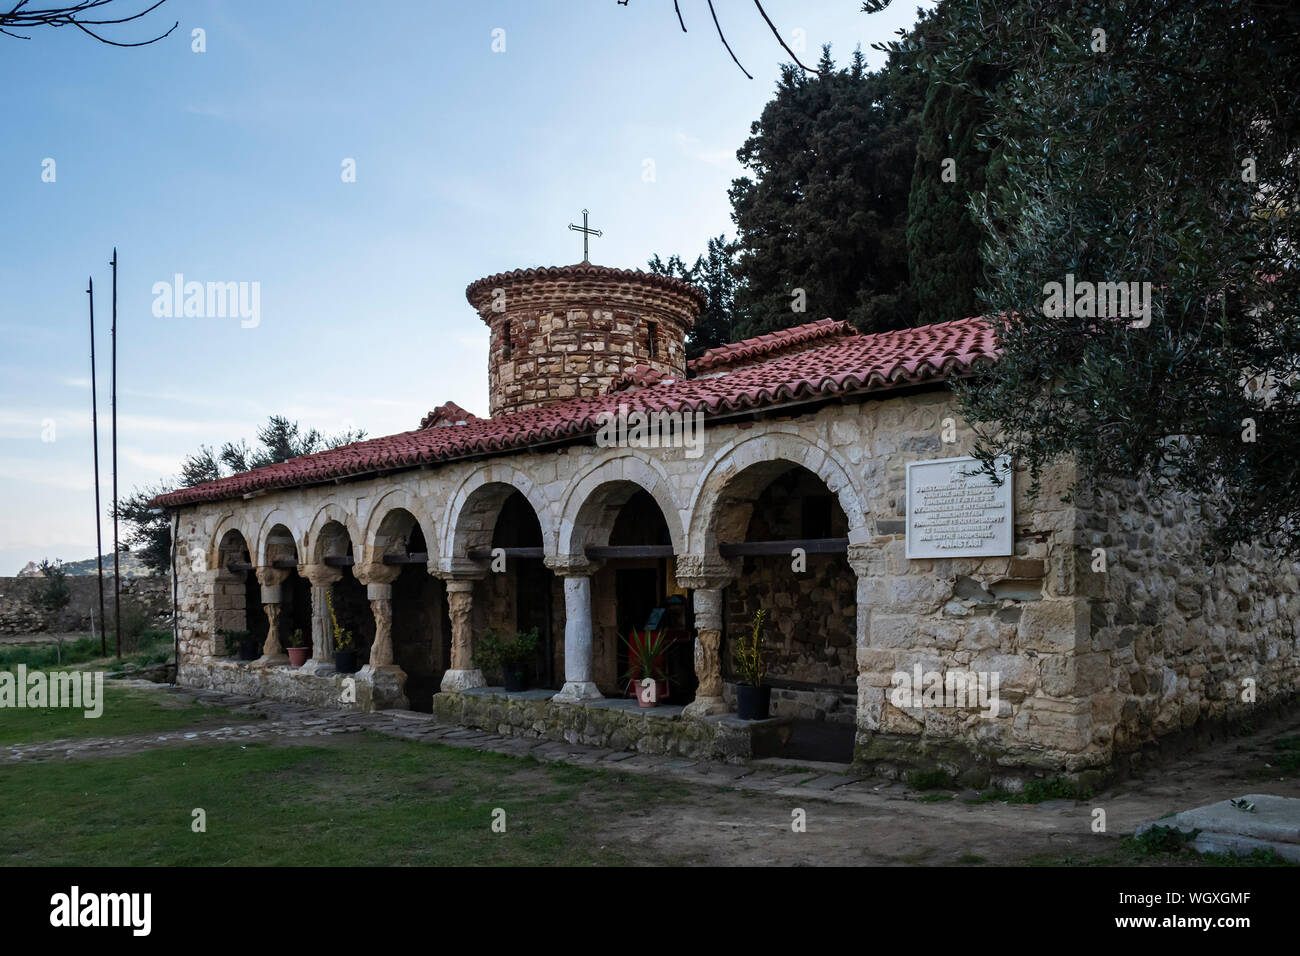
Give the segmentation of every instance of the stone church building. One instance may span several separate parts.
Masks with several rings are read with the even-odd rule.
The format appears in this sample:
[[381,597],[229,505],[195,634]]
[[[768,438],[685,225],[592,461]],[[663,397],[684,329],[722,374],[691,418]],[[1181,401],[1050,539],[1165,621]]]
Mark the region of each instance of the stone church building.
[[[469,285],[466,297],[490,329],[490,418],[478,418],[448,401],[405,433],[372,439],[176,491],[156,500],[173,515],[179,598],[179,683],[347,708],[412,708],[494,731],[697,757],[730,758],[782,753],[796,727],[841,731],[845,760],[884,769],[937,764],[974,780],[1015,782],[1026,774],[1105,775],[1293,701],[1300,686],[1298,567],[1253,549],[1211,568],[1199,562],[1195,504],[1156,500],[1135,487],[1064,502],[1069,469],[1049,473],[1036,497],[1018,473],[979,500],[1006,494],[1001,546],[928,524],[927,541],[941,550],[919,558],[921,514],[908,515],[908,464],[967,457],[974,446],[947,383],[999,357],[994,332],[978,318],[868,336],[830,318],[713,349],[688,363],[683,343],[704,302],[701,291],[674,278],[585,264],[495,274]],[[732,648],[760,609],[766,610],[773,719],[738,721]],[[645,709],[627,694],[625,636],[652,623],[670,633],[668,700]],[[538,629],[530,690],[506,693],[475,659],[476,642]],[[331,613],[355,635],[362,669],[354,676],[336,674]],[[944,697],[955,673],[995,677],[994,701]],[[255,662],[227,656],[219,631],[252,631],[263,648]],[[295,629],[311,637],[311,660],[291,668],[283,648]],[[899,697],[900,681],[939,674],[938,695]],[[653,419],[677,429],[656,442],[634,426]]]

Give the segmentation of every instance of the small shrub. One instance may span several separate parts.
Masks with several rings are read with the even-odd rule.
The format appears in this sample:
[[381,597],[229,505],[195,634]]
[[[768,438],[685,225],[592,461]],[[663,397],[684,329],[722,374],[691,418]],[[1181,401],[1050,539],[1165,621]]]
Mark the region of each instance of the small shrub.
[[1144,856],[1154,856],[1164,854],[1178,854],[1201,833],[1198,829],[1187,833],[1173,827],[1158,825],[1133,838],[1139,853]]
[[46,579],[44,588],[38,593],[37,600],[41,607],[47,611],[53,613],[61,610],[68,605],[71,599],[70,589],[67,580],[67,572],[62,568],[61,563],[51,563],[48,559],[44,559],[39,565],[39,569]]
[[1092,794],[1085,788],[1081,788],[1059,777],[1055,777],[1045,781],[1034,780],[1026,783],[1023,793],[1023,802],[1034,804],[1056,799],[1079,800],[1086,799]]
[[137,601],[124,602],[121,607],[120,616],[121,650],[123,655],[134,654],[140,650],[144,636],[150,629],[151,619],[145,607]]
[[907,782],[912,789],[919,790],[948,789],[956,788],[956,781],[951,774],[941,769],[934,770],[921,770],[908,773]]

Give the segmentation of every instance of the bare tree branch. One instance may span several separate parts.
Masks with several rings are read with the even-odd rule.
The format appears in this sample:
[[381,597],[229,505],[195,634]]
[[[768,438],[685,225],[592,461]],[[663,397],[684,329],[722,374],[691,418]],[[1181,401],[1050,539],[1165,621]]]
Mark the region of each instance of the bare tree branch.
[[128,23],[140,19],[160,7],[167,0],[158,0],[139,12],[124,16],[90,19],[86,14],[105,8],[119,0],[86,0],[57,7],[41,8],[28,7],[29,0],[18,0],[8,12],[0,12],[0,33],[19,39],[31,38],[11,31],[15,29],[30,29],[38,27],[58,27],[73,26],[100,42],[109,45],[121,47],[136,47],[152,44],[170,35],[178,25],[178,20],[165,32],[147,40],[136,42],[119,42],[101,35],[90,28]]
[[815,73],[816,71],[811,69],[802,63],[795,54],[793,50],[787,45],[777,29],[762,7],[760,0],[755,0],[755,5],[782,47],[786,50],[794,60],[796,64],[802,68],[805,72]]
[[708,5],[719,34],[720,39],[735,63],[749,79],[753,79],[752,75],[747,72],[730,47],[722,31],[715,12],[712,0],[708,0]]

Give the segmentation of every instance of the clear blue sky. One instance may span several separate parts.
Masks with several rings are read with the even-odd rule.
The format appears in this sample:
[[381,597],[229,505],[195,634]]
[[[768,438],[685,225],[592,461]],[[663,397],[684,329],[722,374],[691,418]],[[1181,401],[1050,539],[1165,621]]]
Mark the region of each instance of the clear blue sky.
[[[146,20],[115,32],[132,39],[181,21],[173,35],[149,48],[111,49],[69,29],[35,31],[27,42],[0,36],[0,77],[6,90],[0,193],[0,575],[43,557],[76,560],[94,555],[86,278],[95,275],[104,501],[108,501],[109,252],[119,247],[119,485],[122,492],[175,475],[185,453],[253,434],[270,413],[282,413],[327,432],[362,426],[374,437],[414,428],[427,409],[448,400],[486,414],[486,329],[462,296],[468,282],[499,270],[579,261],[582,237],[565,229],[587,207],[604,238],[593,239],[593,262],[640,268],[654,252],[694,258],[711,235],[733,232],[726,187],[742,171],[734,155],[772,92],[785,54],[748,0],[714,0],[728,39],[754,80],[746,80],[721,46],[704,0],[680,0],[689,33],[682,34],[668,0],[520,0],[374,3],[172,0]],[[874,68],[883,60],[870,46],[915,21],[916,3],[901,3],[881,14],[860,14],[860,0],[766,0],[764,7],[808,63],[828,41],[840,63],[860,44]],[[244,329],[237,318],[154,317],[152,287],[178,273],[188,280],[260,283],[260,325]],[[206,53],[191,51],[193,29],[206,30]],[[356,183],[340,179],[346,158],[356,160]],[[54,159],[55,182],[41,181],[45,159]],[[505,52],[492,51],[495,29],[504,30]]]

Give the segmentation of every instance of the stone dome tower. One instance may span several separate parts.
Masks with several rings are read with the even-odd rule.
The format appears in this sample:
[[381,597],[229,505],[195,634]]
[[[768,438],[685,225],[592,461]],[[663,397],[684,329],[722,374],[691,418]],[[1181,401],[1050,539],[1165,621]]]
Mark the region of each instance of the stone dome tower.
[[677,278],[581,263],[575,265],[516,270],[483,278],[467,286],[466,297],[491,330],[489,357],[490,415],[495,416],[535,408],[555,400],[603,395],[621,375],[641,365],[666,378],[686,377],[685,335],[695,322],[706,301],[703,291]]

